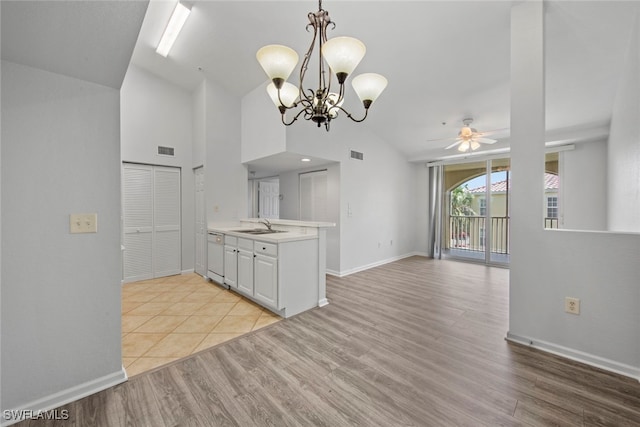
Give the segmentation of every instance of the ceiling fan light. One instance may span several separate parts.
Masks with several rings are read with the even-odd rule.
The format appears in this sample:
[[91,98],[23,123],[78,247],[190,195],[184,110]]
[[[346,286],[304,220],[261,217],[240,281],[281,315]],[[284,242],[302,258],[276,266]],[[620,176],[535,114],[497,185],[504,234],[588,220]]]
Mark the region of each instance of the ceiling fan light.
[[474,140],[471,140],[470,145],[471,150],[475,150],[479,148],[481,144]]
[[278,95],[278,90],[274,84],[275,83],[270,83],[267,87],[267,91],[271,99],[276,106],[279,107],[283,105],[288,108],[294,105],[298,97],[299,93],[299,89],[294,85],[285,81],[280,91],[280,95]]
[[343,83],[347,76],[353,72],[364,56],[366,52],[366,47],[360,40],[350,37],[336,37],[326,41],[322,47],[322,55],[331,69],[338,76],[339,83]]
[[470,147],[470,143],[469,142],[465,140],[466,141],[462,141],[458,147],[458,151],[463,152],[464,152],[468,151]]
[[298,54],[292,49],[286,46],[280,45],[268,45],[259,49],[256,54],[256,57],[263,69],[271,80],[280,79],[285,82],[298,63]]
[[365,108],[366,108],[377,99],[387,86],[387,79],[382,75],[374,73],[365,73],[357,76],[352,80],[352,85],[356,93],[362,102],[365,103]]
[[473,135],[473,131],[469,126],[465,126],[460,130],[459,135],[460,137],[465,138],[469,138]]

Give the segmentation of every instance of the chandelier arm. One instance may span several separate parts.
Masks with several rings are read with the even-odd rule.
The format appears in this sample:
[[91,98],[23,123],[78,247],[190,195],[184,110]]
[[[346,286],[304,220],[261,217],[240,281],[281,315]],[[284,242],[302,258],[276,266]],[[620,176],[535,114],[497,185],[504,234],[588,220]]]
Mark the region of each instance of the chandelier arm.
[[357,119],[353,117],[351,113],[350,113],[342,107],[337,105],[333,107],[336,108],[340,110],[345,113],[348,118],[355,122],[363,122],[367,117],[369,109],[367,107],[365,110],[365,115],[361,119]]
[[289,126],[293,124],[298,118],[302,113],[306,111],[305,109],[301,109],[293,118],[290,122],[287,123],[285,120],[285,116],[284,111],[281,115],[282,122],[285,126]]
[[336,24],[331,21],[325,21],[323,18],[323,25],[321,29],[320,46],[320,53],[319,58],[321,82],[321,87],[326,88],[325,93],[325,98],[331,92],[332,72],[331,68],[329,66],[328,85],[326,82],[325,70],[324,63],[324,59],[322,55],[322,46],[327,40],[327,28],[329,23],[333,24],[334,29]]

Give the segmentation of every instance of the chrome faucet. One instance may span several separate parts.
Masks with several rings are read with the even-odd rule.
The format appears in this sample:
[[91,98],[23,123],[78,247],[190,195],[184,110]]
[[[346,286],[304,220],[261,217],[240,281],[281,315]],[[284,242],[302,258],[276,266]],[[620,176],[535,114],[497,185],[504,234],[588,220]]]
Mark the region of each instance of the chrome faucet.
[[262,220],[258,222],[261,223],[266,226],[269,231],[273,230],[272,229],[272,225],[269,221],[269,220],[265,218],[265,219]]

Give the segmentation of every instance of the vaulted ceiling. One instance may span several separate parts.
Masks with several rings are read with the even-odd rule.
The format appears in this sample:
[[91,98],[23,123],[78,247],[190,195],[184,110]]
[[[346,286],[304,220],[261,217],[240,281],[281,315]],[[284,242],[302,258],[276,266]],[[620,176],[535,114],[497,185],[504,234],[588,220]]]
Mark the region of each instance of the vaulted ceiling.
[[[512,1],[361,1],[325,0],[323,6],[337,25],[328,38],[347,34],[361,39],[367,45],[367,54],[354,73],[377,72],[387,76],[389,84],[363,124],[392,144],[410,160],[428,160],[456,154],[444,149],[456,135],[464,117],[474,117],[473,127],[481,131],[502,129],[492,136],[499,143],[481,149],[507,147],[509,143],[510,10]],[[275,43],[288,45],[302,55],[310,42],[310,34],[305,31],[308,12],[317,11],[317,1],[268,1],[209,0],[193,2],[192,13],[169,56],[165,58],[155,54],[155,47],[176,2],[153,0],[149,3],[131,62],[187,90],[193,90],[205,76],[240,97],[264,83],[267,79],[255,58],[255,52],[263,45]],[[588,140],[606,135],[620,70],[625,62],[630,34],[638,19],[640,1],[547,1],[546,6],[546,98],[548,139],[568,141]],[[94,2],[2,1],[2,58],[83,78],[83,74],[92,74],[104,84],[117,86],[121,75],[107,72],[112,65],[99,58],[115,58],[115,62],[126,61],[126,53],[144,2]],[[346,102],[346,108],[360,112],[359,102]],[[354,100],[355,95],[349,85],[347,96]]]

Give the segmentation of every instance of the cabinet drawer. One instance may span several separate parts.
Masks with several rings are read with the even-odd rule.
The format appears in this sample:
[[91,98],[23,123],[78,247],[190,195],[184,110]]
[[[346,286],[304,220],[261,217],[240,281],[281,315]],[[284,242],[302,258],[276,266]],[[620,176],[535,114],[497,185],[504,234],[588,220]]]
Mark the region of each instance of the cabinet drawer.
[[237,246],[237,242],[238,238],[234,236],[226,235],[224,237],[225,245]]
[[277,249],[278,248],[276,244],[269,243],[256,241],[254,243],[254,252],[257,254],[261,254],[271,256],[276,258],[278,254]]
[[244,249],[249,251],[253,251],[254,249],[254,241],[249,239],[239,238],[237,240],[238,246],[239,248]]

